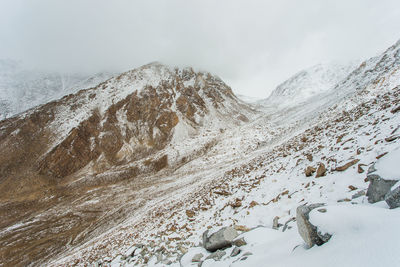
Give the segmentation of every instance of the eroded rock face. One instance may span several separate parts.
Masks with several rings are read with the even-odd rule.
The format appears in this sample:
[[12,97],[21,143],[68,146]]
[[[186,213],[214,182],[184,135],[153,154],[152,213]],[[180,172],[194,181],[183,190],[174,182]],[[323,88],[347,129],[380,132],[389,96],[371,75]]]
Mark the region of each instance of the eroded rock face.
[[232,227],[225,227],[210,235],[209,234],[209,230],[205,231],[203,234],[203,244],[204,248],[211,252],[212,252],[232,246],[232,244],[234,240],[238,235],[237,231]]
[[309,220],[309,214],[313,209],[321,207],[326,204],[320,203],[315,204],[299,206],[296,211],[296,219],[298,228],[298,232],[305,242],[308,247],[310,248],[315,245],[319,246],[325,243],[330,239],[331,235],[329,234],[322,234],[319,232],[317,227],[312,224]]

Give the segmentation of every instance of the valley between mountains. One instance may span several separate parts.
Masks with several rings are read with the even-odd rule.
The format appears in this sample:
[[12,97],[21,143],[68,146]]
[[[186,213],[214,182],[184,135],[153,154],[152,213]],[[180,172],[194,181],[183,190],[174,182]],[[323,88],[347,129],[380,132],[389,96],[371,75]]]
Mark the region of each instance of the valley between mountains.
[[[231,88],[216,76],[189,68],[174,68],[158,63],[152,63],[121,74],[112,76],[98,84],[33,108],[0,121],[0,259],[0,266],[320,266],[394,266],[398,261],[400,211],[390,204],[399,200],[396,191],[400,177],[400,41],[380,55],[349,66],[321,65],[302,71],[280,85],[269,98],[248,103],[235,96]],[[311,222],[319,237],[327,233],[330,239],[309,247],[300,233],[302,228],[298,206],[323,203],[305,217]],[[207,248],[208,239],[222,229],[232,229],[234,237],[215,252]],[[375,183],[382,180],[391,181],[384,195],[375,196]]]

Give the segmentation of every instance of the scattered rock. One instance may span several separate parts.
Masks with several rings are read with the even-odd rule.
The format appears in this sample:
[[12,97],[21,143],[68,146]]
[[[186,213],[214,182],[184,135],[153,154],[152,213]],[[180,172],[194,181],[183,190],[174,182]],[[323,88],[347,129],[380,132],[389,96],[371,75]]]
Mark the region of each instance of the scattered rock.
[[358,164],[358,168],[356,169],[358,169],[358,173],[363,173],[364,172],[364,168],[363,170],[362,166],[366,166],[366,164]]
[[326,204],[318,203],[317,204],[305,205],[299,206],[296,211],[296,219],[299,233],[309,248],[310,248],[315,244],[319,246],[325,243],[330,239],[331,235],[327,233],[323,234],[319,233],[317,227],[311,224],[309,220],[309,214],[313,209],[321,207]]
[[192,259],[192,262],[200,262],[204,255],[201,253],[197,253],[199,254],[195,254]]
[[306,154],[306,158],[311,162],[313,161],[313,157],[312,154]]
[[388,152],[384,152],[386,153],[383,153],[377,156],[376,159],[380,159],[381,158],[387,154],[388,154]]
[[296,219],[297,218],[293,217],[291,218],[287,221],[286,221],[282,230],[283,233],[286,229],[290,229],[290,227],[288,225],[289,223],[296,220]]
[[375,174],[371,174],[367,176],[370,183],[368,187],[366,195],[369,203],[376,203],[376,202],[384,200],[385,196],[398,181],[396,180],[386,180]]
[[352,200],[348,198],[343,198],[345,199],[341,199],[337,200],[338,203],[345,202],[349,202]]
[[311,176],[315,173],[316,169],[310,166],[309,166],[305,169],[305,173],[306,177],[310,177]]
[[224,250],[218,250],[208,256],[205,260],[212,259],[216,261],[222,260],[220,259],[227,254],[226,253]]
[[358,188],[352,185],[349,185],[348,187],[350,190],[351,191],[357,190]]
[[357,198],[365,195],[365,191],[364,190],[360,190],[362,191],[359,191],[353,195],[352,194],[352,199],[356,199]]
[[243,254],[241,259],[239,260],[243,261],[247,259],[248,257],[249,256],[254,255],[250,252],[247,252]]
[[400,106],[399,106],[395,107],[395,108],[391,110],[391,113],[395,113],[399,111],[400,111]]
[[327,209],[323,208],[316,210],[321,213],[326,213],[327,211]]
[[245,232],[247,232],[251,230],[251,229],[243,225],[234,225],[234,229],[238,231]]
[[231,195],[232,194],[224,190],[220,190],[222,191],[214,191],[214,193],[218,195],[227,196]]
[[241,237],[241,238],[236,239],[231,243],[234,245],[238,247],[240,247],[246,245],[247,245],[247,243],[244,238],[245,237]]
[[232,251],[230,255],[230,257],[234,257],[238,255],[239,253],[240,255],[241,249],[237,247],[235,247]]
[[348,169],[350,167],[358,163],[359,161],[359,159],[355,159],[351,161],[342,166],[337,167],[335,170],[336,171],[344,171]]
[[393,190],[389,192],[385,195],[385,200],[386,202],[389,206],[392,209],[400,207],[400,186],[399,186]]
[[316,176],[315,176],[316,178],[321,177],[326,175],[326,168],[324,164],[322,163],[320,163],[317,170]]
[[191,210],[186,210],[186,215],[190,218],[194,217],[195,216],[195,212]]
[[252,201],[249,206],[250,208],[254,208],[252,207],[259,205],[259,203],[255,201]]
[[387,142],[391,142],[399,138],[400,138],[400,136],[396,135],[398,136],[394,135],[396,136],[392,136],[385,138],[386,143]]
[[233,241],[238,235],[237,231],[232,227],[225,227],[214,233],[209,236],[208,234],[209,230],[206,230],[203,234],[203,245],[205,249],[211,252],[213,252],[219,249],[223,249],[231,246]]
[[237,198],[235,201],[236,202],[231,203],[231,207],[236,208],[243,206],[242,205],[242,204],[241,200]]
[[273,224],[272,228],[276,230],[278,230],[279,226],[278,219],[279,221],[279,217],[277,216],[276,217],[275,216],[273,220]]

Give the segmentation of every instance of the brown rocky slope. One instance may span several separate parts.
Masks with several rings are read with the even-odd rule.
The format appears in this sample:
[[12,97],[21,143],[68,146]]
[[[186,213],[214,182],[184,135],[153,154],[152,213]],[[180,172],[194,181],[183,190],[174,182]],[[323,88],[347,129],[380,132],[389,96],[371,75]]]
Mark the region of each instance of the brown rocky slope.
[[[99,219],[111,210],[107,206],[97,207],[81,216],[76,216],[73,212],[54,214],[43,216],[42,212],[57,207],[69,208],[69,204],[78,196],[86,194],[95,188],[107,191],[110,185],[121,182],[138,180],[142,187],[146,185],[146,176],[176,168],[198,155],[198,151],[175,148],[174,154],[170,154],[171,148],[183,138],[199,135],[205,130],[217,130],[242,124],[256,113],[236,98],[229,87],[217,77],[205,72],[195,72],[192,68],[175,69],[156,63],[152,63],[110,79],[93,88],[82,90],[77,93],[35,108],[19,115],[0,122],[0,214],[2,218],[0,240],[0,263],[23,265],[40,261],[62,251],[67,244],[82,242],[89,237],[82,234],[90,225],[93,236],[104,220],[99,223]],[[22,231],[7,231],[12,225],[22,221],[36,222]],[[204,142],[204,149],[210,146],[213,142]],[[24,251],[24,257],[17,257],[18,251]],[[36,238],[28,237],[40,233]]]

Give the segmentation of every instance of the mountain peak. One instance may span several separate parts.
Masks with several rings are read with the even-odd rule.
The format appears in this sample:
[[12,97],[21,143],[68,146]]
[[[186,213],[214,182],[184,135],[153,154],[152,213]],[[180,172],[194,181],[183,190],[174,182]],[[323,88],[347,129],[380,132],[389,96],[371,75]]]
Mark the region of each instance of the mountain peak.
[[356,67],[358,62],[353,62],[343,65],[335,63],[325,64],[318,64],[297,73],[287,80],[276,87],[276,88],[267,99],[258,102],[263,105],[275,105],[286,106],[306,101],[308,99],[314,96],[329,90],[333,88],[337,83],[345,78]]

